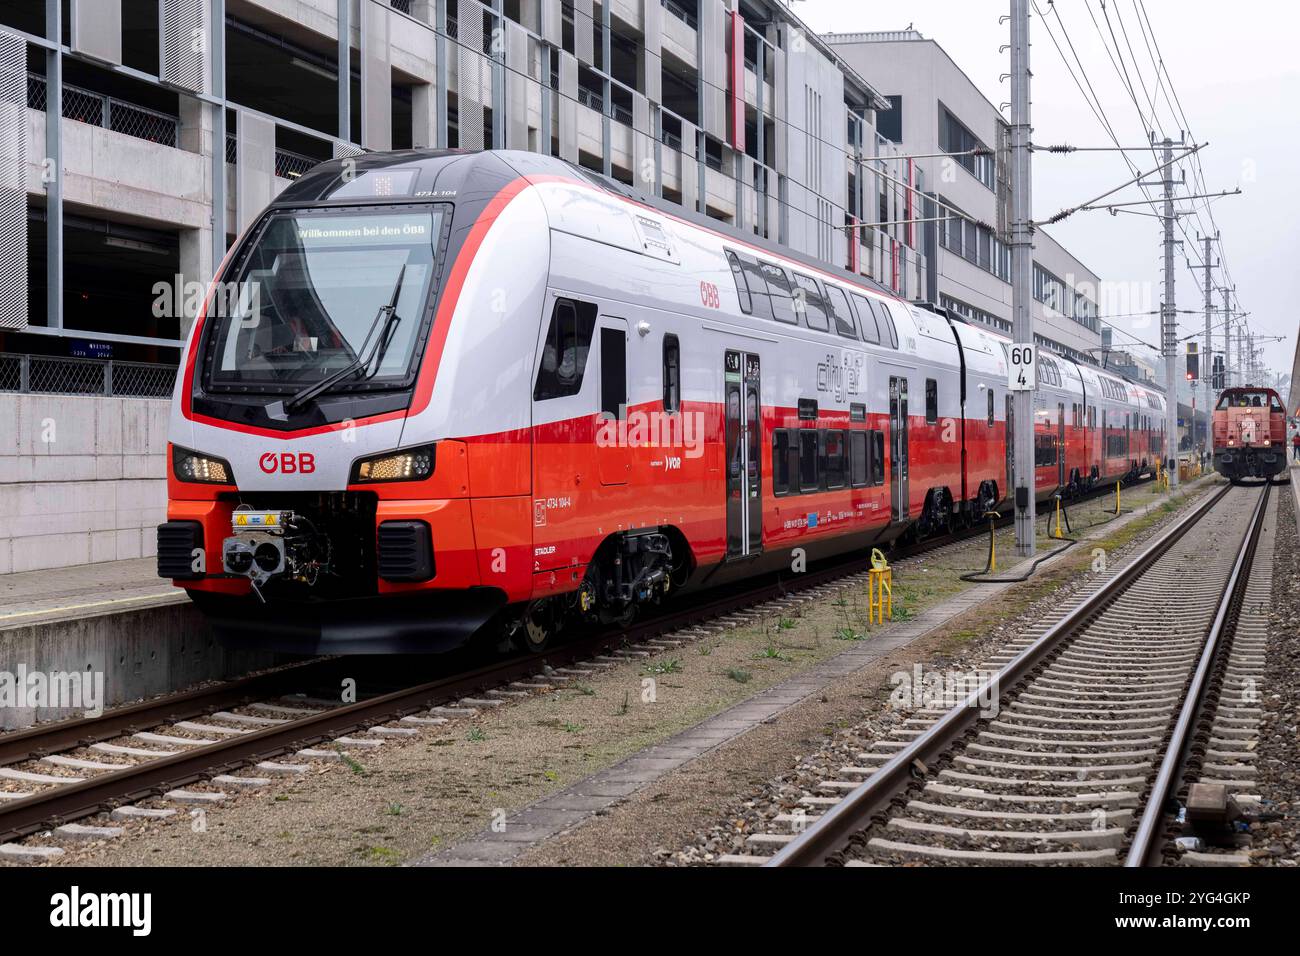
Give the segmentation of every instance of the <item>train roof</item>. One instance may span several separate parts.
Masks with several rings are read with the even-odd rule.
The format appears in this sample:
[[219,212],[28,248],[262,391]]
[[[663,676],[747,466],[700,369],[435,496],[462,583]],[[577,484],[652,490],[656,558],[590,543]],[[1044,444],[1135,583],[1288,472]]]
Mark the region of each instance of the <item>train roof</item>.
[[[995,341],[1008,346],[1014,341],[1000,332],[971,325],[965,319],[933,304],[908,301],[879,282],[661,198],[557,157],[519,150],[412,149],[369,153],[321,162],[285,188],[273,201],[270,208],[325,204],[353,205],[371,203],[455,201],[469,197],[486,201],[516,177],[564,177],[582,182],[681,221],[866,289],[901,304],[917,318],[929,311],[956,327],[980,333],[974,337],[959,334],[963,347],[976,341]],[[1150,393],[1163,401],[1163,394],[1117,372],[1081,362],[1047,349],[1052,357],[1078,368],[1080,378],[1086,381],[1087,373],[1121,382],[1134,399]],[[355,184],[371,182],[370,175],[384,171],[412,170],[410,177],[388,177],[381,188]]]

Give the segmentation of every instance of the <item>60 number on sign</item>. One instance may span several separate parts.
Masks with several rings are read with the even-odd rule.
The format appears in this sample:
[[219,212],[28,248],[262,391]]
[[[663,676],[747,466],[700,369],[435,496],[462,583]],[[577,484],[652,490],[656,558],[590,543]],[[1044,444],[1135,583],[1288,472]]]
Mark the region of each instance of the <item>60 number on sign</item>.
[[1036,345],[1030,344],[1013,344],[1009,350],[1010,362],[1008,373],[1008,389],[1014,391],[1033,391],[1036,387]]

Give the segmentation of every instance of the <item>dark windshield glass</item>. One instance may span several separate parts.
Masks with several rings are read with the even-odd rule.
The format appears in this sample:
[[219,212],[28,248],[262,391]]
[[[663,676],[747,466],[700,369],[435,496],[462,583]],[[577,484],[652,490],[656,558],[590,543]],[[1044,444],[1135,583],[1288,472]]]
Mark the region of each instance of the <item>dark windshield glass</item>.
[[[396,304],[397,321],[370,381],[402,380],[408,372],[429,289],[444,211],[414,206],[410,211],[379,211],[360,209],[277,213],[266,225],[235,281],[237,290],[224,296],[230,307],[215,319],[210,383],[220,385],[260,384],[300,388],[348,366],[363,352],[378,311],[390,302],[402,276]],[[360,378],[339,381],[340,389]]]

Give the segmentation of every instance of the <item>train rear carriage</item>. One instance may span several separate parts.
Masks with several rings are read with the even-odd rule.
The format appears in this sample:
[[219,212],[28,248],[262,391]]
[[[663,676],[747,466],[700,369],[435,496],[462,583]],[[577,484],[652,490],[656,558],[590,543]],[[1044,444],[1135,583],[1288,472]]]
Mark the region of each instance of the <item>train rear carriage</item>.
[[1247,386],[1227,389],[1221,394],[1212,417],[1213,458],[1215,470],[1235,482],[1248,478],[1273,478],[1287,468],[1286,427],[1286,413],[1284,404],[1276,391],[1266,388]]

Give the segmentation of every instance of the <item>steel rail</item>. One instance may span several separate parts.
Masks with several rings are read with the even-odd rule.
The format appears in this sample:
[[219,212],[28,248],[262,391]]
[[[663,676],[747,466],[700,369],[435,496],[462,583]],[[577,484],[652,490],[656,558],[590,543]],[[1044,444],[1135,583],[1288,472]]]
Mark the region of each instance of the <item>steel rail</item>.
[[[460,699],[478,690],[535,675],[546,668],[576,664],[606,650],[684,628],[743,608],[816,587],[868,569],[869,558],[857,555],[789,579],[776,579],[756,588],[703,599],[670,614],[660,615],[618,632],[601,631],[540,654],[524,656],[427,682],[168,756],[152,759],[0,804],[0,842],[16,839],[231,770],[335,738],[355,730]],[[76,734],[79,742],[105,718],[68,721],[57,737],[65,742]],[[177,712],[175,700],[168,698],[147,706],[152,714]],[[13,735],[29,742],[43,740],[39,727]],[[121,709],[142,724],[139,706]],[[113,724],[119,730],[136,724],[114,719]],[[246,684],[236,696],[248,699]],[[209,693],[205,706],[210,709],[213,698]],[[321,662],[338,665],[347,659]]]
[[1124,864],[1125,867],[1158,866],[1165,846],[1161,838],[1168,800],[1175,796],[1182,780],[1193,738],[1193,732],[1204,716],[1207,692],[1211,687],[1210,675],[1215,663],[1230,651],[1235,629],[1235,616],[1243,598],[1265,519],[1272,483],[1266,483],[1250,519],[1247,534],[1222,593],[1219,604],[1166,749]]
[[1077,633],[1144,574],[1228,494],[1232,486],[1226,485],[1161,535],[1105,584],[1059,621],[956,706],[950,710],[765,863],[765,867],[795,867],[820,866],[846,848],[851,838],[913,782],[912,770],[919,761],[922,766],[942,754],[979,719],[980,703],[991,691],[999,697],[1041,665],[1063,642]]
[[38,724],[24,729],[0,733],[0,767],[97,742],[165,723],[205,715],[216,709],[238,706],[240,702],[281,693],[287,688],[328,673],[341,663],[336,659],[324,658],[311,660],[230,680],[217,685],[202,687],[108,710],[98,717],[79,717]]

